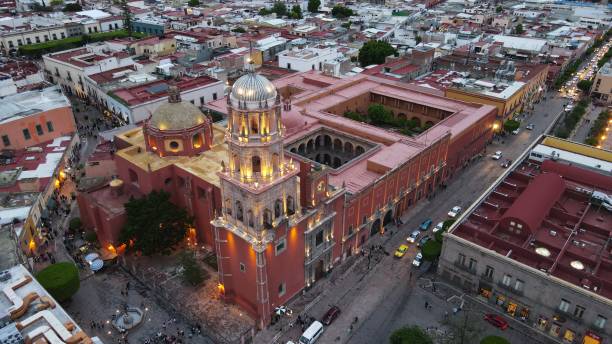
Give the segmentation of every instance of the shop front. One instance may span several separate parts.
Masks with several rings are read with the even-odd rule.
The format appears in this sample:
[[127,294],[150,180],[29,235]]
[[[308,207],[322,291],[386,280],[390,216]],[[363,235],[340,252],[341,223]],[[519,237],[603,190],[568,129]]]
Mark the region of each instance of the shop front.
[[[503,309],[507,314],[520,320],[525,321],[529,319],[530,313],[530,308],[503,294],[497,293],[495,297],[495,303]],[[486,295],[486,290],[481,289],[481,296],[484,292]]]
[[586,331],[585,335],[583,339],[582,344],[601,344],[602,342],[602,337],[590,331]]
[[488,302],[491,298],[493,294],[492,286],[486,283],[481,281],[479,284],[479,292],[478,296]]

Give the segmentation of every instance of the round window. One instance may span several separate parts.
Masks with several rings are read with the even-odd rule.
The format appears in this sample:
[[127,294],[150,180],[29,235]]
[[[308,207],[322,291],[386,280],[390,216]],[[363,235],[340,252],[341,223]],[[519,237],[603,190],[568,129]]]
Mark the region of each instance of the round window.
[[179,147],[179,143],[176,141],[171,141],[169,145],[170,148],[174,150],[178,149]]

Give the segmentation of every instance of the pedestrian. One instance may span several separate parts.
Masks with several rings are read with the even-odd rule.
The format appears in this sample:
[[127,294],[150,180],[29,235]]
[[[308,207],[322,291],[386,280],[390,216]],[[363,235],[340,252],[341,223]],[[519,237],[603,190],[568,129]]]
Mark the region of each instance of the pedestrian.
[[426,310],[429,306],[429,304],[426,300],[425,305]]

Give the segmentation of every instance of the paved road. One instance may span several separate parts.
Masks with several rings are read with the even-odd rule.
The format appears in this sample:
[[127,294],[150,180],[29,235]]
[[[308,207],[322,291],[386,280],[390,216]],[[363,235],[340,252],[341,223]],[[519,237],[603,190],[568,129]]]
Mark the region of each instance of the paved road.
[[591,128],[598,116],[605,108],[601,107],[594,107],[590,106],[587,111],[587,112],[583,117],[577,126],[578,126],[575,131],[571,139],[576,142],[583,143],[586,139]]
[[[393,330],[406,324],[437,325],[440,319],[429,317],[423,311],[423,296],[421,292],[410,287],[411,273],[410,263],[417,250],[412,246],[407,256],[400,260],[395,259],[391,256],[386,257],[355,287],[351,286],[351,279],[347,278],[346,282],[335,286],[339,291],[354,287],[349,296],[334,301],[332,293],[312,308],[311,315],[321,318],[329,304],[337,304],[344,310],[340,317],[323,334],[322,341],[326,343],[336,342],[367,343],[385,341]],[[503,170],[498,161],[494,161],[487,156],[466,168],[455,177],[446,189],[438,192],[434,199],[424,201],[405,216],[405,223],[401,228],[385,245],[387,251],[392,252],[423,219],[430,218],[436,223],[446,219],[446,213],[453,205],[460,205],[465,209],[496,179],[502,174]],[[550,125],[565,103],[564,99],[553,97],[547,101],[536,104],[534,114],[523,120],[523,126],[530,122],[536,126],[533,131],[522,129],[518,135],[510,135],[494,141],[487,149],[488,155],[497,150],[502,150],[505,159],[515,159]],[[356,329],[349,333],[350,324],[356,316],[360,319],[356,325]],[[520,333],[511,335],[522,338]],[[443,309],[444,304],[434,306]]]

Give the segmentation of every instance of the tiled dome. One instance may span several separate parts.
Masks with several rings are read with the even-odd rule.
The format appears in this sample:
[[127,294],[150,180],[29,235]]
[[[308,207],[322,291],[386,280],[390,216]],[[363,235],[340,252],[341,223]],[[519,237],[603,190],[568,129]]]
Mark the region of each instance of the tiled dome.
[[180,98],[180,92],[176,86],[172,86],[169,90],[169,97],[168,102],[159,106],[152,115],[150,122],[150,126],[154,127],[160,130],[182,130],[192,128],[205,122],[206,121],[206,117],[198,107],[189,102],[182,102]]
[[275,86],[266,78],[253,72],[250,72],[236,80],[231,89],[230,100],[234,106],[238,107],[239,103],[245,105],[249,108],[258,107],[260,102],[264,107],[266,102],[270,106],[274,103],[277,93]]

